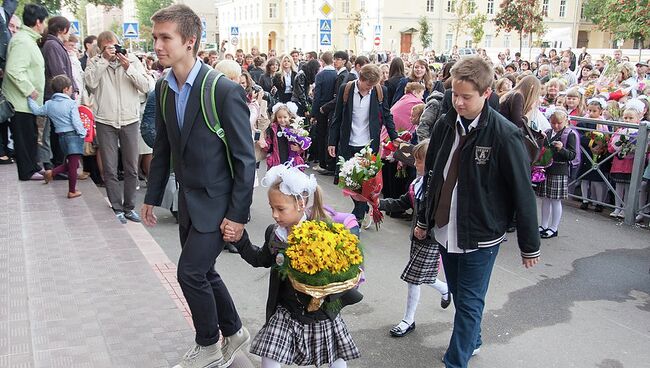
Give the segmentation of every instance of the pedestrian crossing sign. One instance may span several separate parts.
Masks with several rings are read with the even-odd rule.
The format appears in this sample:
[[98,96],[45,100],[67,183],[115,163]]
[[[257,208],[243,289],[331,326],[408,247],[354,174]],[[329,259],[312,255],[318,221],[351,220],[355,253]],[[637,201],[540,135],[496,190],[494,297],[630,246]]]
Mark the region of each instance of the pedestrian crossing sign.
[[123,36],[124,38],[137,39],[139,38],[139,23],[135,22],[127,22],[123,23]]
[[332,20],[328,19],[320,19],[319,24],[319,31],[322,32],[331,32],[332,30]]
[[69,31],[70,34],[78,36],[80,35],[80,30],[79,21],[77,20],[72,20],[71,23]]
[[202,25],[201,41],[202,43],[206,43],[207,41],[207,23],[204,17],[201,21]]
[[231,27],[230,28],[230,32],[231,36],[239,36],[239,27],[235,26]]
[[323,46],[331,46],[332,44],[331,37],[331,33],[321,33],[320,36],[320,45]]

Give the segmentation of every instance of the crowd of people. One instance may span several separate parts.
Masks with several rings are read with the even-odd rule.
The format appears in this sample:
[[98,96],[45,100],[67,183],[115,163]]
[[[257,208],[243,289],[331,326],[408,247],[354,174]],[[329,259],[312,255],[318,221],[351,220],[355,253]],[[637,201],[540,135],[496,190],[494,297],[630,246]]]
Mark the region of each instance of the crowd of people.
[[[226,247],[256,267],[272,267],[293,226],[305,220],[341,219],[355,234],[372,223],[368,203],[355,199],[350,217],[325,205],[314,174],[339,182],[337,160],[347,160],[368,147],[383,160],[383,187],[378,209],[392,217],[412,219],[410,258],[401,277],[409,287],[404,318],[388,332],[398,338],[414,330],[421,285],[431,286],[441,294],[441,308],[456,305],[453,335],[443,360],[447,367],[466,367],[471,356],[481,352],[480,319],[494,261],[507,232],[517,231],[523,266],[532,268],[539,258],[539,238],[557,238],[562,214],[562,201],[571,193],[582,195],[582,209],[600,212],[611,203],[614,218],[622,218],[624,205],[628,201],[638,123],[650,121],[650,74],[647,60],[633,64],[617,49],[612,56],[542,49],[534,60],[522,60],[520,53],[501,52],[494,61],[480,48],[477,55],[459,57],[455,47],[449,56],[436,56],[434,51],[423,53],[356,55],[350,51],[263,53],[259,47],[228,53],[223,42],[221,50],[199,51],[201,20],[187,6],[175,5],[161,10],[152,17],[155,55],[127,52],[111,30],[84,39],[82,53],[65,17],[51,16],[42,5],[26,4],[20,25],[10,1],[5,1],[0,18],[0,63],[3,95],[16,112],[0,126],[0,164],[16,164],[20,181],[68,179],[68,199],[81,197],[75,181],[89,178],[104,188],[117,220],[156,224],[153,209],[171,195],[171,210],[177,213],[183,250],[178,264],[179,282],[190,307],[196,331],[196,344],[185,356],[179,367],[227,366],[251,336],[241,322],[230,295],[214,266],[216,257]],[[266,325],[254,339],[250,351],[262,357],[263,368],[284,364],[344,366],[360,354],[340,315],[321,310],[306,314],[303,297],[276,274],[271,275]],[[263,247],[254,246],[243,226],[249,219],[253,188],[260,183],[268,189],[274,224],[267,229]],[[308,132],[311,144],[302,145],[285,132],[297,123]],[[647,210],[650,168],[647,155],[639,205]],[[142,212],[135,211],[135,194],[144,179],[148,187]],[[340,296],[343,306],[359,302],[361,295],[355,290]],[[411,160],[403,160],[390,147],[410,147]],[[436,277],[442,260],[447,284]],[[531,151],[522,136],[533,137],[536,150]],[[536,195],[541,198],[541,222],[537,218]],[[306,341],[293,336],[300,329]],[[619,126],[597,121],[626,122]]]

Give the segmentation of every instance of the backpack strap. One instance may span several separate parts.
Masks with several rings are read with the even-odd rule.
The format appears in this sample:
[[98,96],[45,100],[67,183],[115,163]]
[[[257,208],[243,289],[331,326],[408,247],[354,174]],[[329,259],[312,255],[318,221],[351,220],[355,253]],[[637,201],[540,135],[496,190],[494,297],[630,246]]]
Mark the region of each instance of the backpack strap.
[[383,94],[383,90],[381,86],[382,85],[377,84],[376,86],[375,84],[375,88],[377,95],[377,99],[378,97],[379,104],[383,103],[383,98],[384,98]]
[[226,154],[231,175],[234,179],[234,173],[231,155],[225,134],[220,122],[216,108],[215,93],[216,87],[219,80],[225,74],[211,70],[206,73],[203,79],[201,86],[201,108],[205,123],[209,130],[215,133],[222,141],[226,150]]
[[345,88],[344,86],[344,90],[343,99],[344,105],[348,103],[350,91],[352,88],[354,84],[354,81],[349,81],[348,83],[347,81]]

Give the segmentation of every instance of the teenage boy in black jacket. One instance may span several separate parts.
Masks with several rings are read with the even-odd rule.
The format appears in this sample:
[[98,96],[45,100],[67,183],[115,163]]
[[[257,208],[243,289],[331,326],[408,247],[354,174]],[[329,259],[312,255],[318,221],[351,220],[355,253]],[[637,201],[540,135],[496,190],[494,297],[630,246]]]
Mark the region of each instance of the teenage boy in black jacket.
[[453,108],[437,123],[432,134],[426,159],[425,180],[427,184],[425,200],[418,213],[418,222],[413,235],[422,240],[430,236],[439,243],[446,276],[456,309],[452,337],[443,360],[448,368],[465,368],[471,356],[480,352],[481,339],[480,327],[490,276],[500,245],[505,239],[506,227],[516,209],[518,215],[517,230],[523,265],[528,268],[538,263],[540,244],[535,197],[530,182],[530,171],[520,131],[490,107],[486,101],[490,94],[493,72],[492,67],[479,57],[467,57],[456,63],[451,71]]

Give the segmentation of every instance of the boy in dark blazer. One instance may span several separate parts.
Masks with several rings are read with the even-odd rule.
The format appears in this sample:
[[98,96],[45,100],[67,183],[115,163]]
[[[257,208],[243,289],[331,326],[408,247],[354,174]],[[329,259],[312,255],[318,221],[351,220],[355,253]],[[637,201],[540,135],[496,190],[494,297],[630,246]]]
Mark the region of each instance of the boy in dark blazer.
[[[346,84],[341,85],[338,91],[336,107],[329,133],[328,153],[332,157],[340,156],[347,160],[352,157],[368,144],[374,153],[378,153],[380,146],[380,134],[382,125],[385,126],[391,140],[399,141],[388,104],[383,101],[383,97],[386,93],[386,88],[378,85],[380,78],[380,71],[378,65],[368,64],[361,68],[358,80],[354,81],[346,97],[345,92]],[[354,201],[355,205],[353,212],[360,224],[368,209],[367,203]]]
[[[164,107],[161,98],[156,102],[156,126],[157,132],[147,191],[142,209],[142,217],[146,225],[153,226],[156,222],[152,207],[161,203],[172,163],[176,179],[180,183],[178,220],[182,250],[178,265],[178,280],[190,308],[196,333],[195,344],[177,367],[225,367],[231,365],[235,355],[250,338],[248,331],[243,327],[228,290],[215,268],[215,260],[227,242],[238,241],[249,218],[255,171],[255,158],[248,110],[243,89],[226,78],[219,78],[215,92],[216,110],[227,140],[228,146],[208,127],[201,111],[201,85],[204,77],[211,69],[196,58],[202,26],[200,18],[186,5],[173,5],[159,11],[152,17],[155,49],[161,64],[172,69],[156,85],[156,96],[162,96],[163,88],[168,89]],[[236,235],[232,237],[223,237],[225,230],[233,230]],[[232,167],[228,162],[226,149],[230,152]],[[167,80],[168,86],[163,86],[163,80]],[[223,341],[219,344],[221,334]]]
[[326,52],[321,55],[321,60],[324,66],[322,70],[317,74],[315,79],[314,98],[312,108],[312,115],[311,122],[316,124],[316,146],[317,158],[319,162],[319,166],[316,170],[325,174],[328,170],[328,161],[332,161],[327,152],[328,124],[328,114],[321,112],[321,107],[326,103],[333,99],[335,94],[335,86],[337,75],[335,68],[332,66],[333,60],[332,52]]

